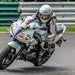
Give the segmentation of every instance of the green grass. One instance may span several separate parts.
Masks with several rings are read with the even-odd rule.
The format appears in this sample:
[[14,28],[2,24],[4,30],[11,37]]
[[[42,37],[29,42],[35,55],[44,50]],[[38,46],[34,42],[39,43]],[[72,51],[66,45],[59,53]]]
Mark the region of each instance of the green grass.
[[67,27],[66,32],[75,32],[75,25],[70,25],[68,26]]
[[[75,25],[68,25],[70,26],[67,25],[66,33],[67,32],[75,32]],[[0,32],[9,32],[9,26],[0,26]],[[28,28],[28,30],[29,30],[29,29]]]
[[8,32],[9,31],[9,27],[7,26],[0,26],[0,32]]

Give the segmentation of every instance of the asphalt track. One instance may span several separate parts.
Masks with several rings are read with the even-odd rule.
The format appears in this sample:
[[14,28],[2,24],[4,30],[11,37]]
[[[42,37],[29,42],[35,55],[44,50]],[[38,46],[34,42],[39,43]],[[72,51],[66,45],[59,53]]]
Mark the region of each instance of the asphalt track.
[[[64,41],[61,48],[57,46],[56,45],[56,50],[48,62],[43,65],[44,66],[38,67],[34,67],[32,63],[28,62],[21,61],[17,60],[14,61],[12,65],[5,70],[1,71],[3,70],[0,70],[0,75],[75,75],[75,33],[65,33],[64,37],[68,40],[65,42]],[[9,37],[8,33],[3,33],[5,34],[1,33],[0,34],[0,49],[6,46],[9,41],[11,41]]]

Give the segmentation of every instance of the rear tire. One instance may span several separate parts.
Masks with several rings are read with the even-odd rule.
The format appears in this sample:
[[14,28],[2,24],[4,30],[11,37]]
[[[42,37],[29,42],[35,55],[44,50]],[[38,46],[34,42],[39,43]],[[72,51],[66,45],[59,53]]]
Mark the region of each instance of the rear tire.
[[5,48],[0,50],[0,70],[4,70],[5,69],[15,60],[16,56],[16,50],[13,48],[9,46],[8,46]]
[[40,66],[48,61],[50,57],[51,57],[55,50],[55,44],[53,44],[52,47],[53,50],[51,52],[51,49],[44,52],[43,55],[40,56],[39,54],[41,53],[37,53],[37,59],[35,59],[34,63],[33,61],[34,66]]

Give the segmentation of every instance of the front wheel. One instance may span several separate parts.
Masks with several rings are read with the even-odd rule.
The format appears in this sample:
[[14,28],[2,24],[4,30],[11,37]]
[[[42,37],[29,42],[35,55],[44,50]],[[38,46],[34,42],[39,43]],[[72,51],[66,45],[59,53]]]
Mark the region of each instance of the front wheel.
[[9,46],[8,46],[5,48],[0,50],[0,70],[4,70],[5,69],[13,62],[16,57],[16,50],[13,48]]

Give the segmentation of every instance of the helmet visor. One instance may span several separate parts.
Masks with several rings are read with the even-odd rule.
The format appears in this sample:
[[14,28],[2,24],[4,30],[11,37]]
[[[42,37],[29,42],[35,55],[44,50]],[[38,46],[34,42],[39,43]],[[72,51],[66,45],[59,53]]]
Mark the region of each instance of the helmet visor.
[[40,14],[39,17],[43,20],[49,20],[50,16],[48,15],[44,15]]

